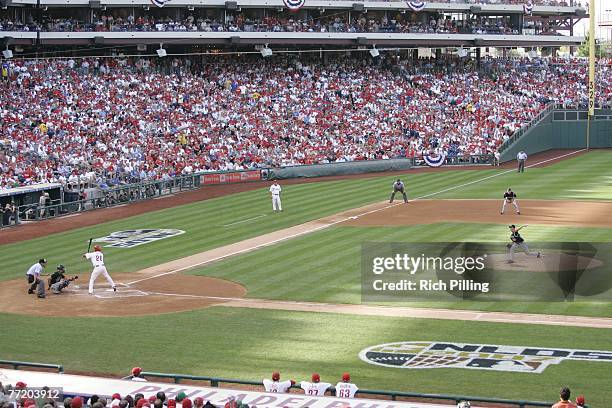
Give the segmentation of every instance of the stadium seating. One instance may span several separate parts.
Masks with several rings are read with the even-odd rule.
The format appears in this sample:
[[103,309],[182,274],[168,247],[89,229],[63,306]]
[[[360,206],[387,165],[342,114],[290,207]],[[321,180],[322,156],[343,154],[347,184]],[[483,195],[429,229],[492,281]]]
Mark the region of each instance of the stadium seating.
[[[456,156],[492,153],[515,131],[527,125],[549,102],[575,107],[586,104],[586,65],[581,61],[484,59],[478,70],[471,59],[408,60],[382,59],[331,59],[323,66],[317,60],[276,58],[272,61],[253,57],[211,60],[204,65],[189,59],[117,59],[17,60],[8,62],[9,80],[0,87],[0,189],[46,182],[88,185],[115,185],[133,181],[155,180],[202,171],[227,170],[406,157],[434,151]],[[599,105],[612,106],[610,61],[601,61]]]

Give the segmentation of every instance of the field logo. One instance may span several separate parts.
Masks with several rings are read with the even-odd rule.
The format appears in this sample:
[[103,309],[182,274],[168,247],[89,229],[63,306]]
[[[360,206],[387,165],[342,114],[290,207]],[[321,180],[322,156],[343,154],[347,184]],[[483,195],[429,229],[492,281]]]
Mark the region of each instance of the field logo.
[[180,235],[185,233],[185,231],[176,229],[138,229],[134,230],[127,230],[114,232],[107,236],[94,239],[94,242],[101,242],[106,243],[105,247],[122,248],[132,248],[144,244]]
[[565,360],[612,362],[612,351],[583,350],[513,346],[435,342],[424,342],[414,341],[383,344],[367,348],[361,351],[359,355],[360,359],[368,363],[389,367],[421,369],[428,368],[459,368],[514,372],[542,373],[549,365],[558,364]]

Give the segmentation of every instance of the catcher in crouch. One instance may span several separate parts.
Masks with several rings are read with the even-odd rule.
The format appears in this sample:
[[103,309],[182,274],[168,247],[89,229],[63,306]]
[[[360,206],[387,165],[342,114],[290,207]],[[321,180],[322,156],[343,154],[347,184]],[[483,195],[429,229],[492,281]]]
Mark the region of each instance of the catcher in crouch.
[[520,211],[516,200],[516,194],[510,189],[512,188],[508,188],[506,192],[504,194],[503,204],[502,209],[500,214],[504,215],[505,209],[507,204],[511,204],[515,207],[517,216],[518,215],[520,215]]
[[507,263],[514,263],[513,259],[514,253],[517,247],[521,248],[528,256],[534,256],[540,258],[542,253],[538,252],[530,252],[528,246],[524,240],[521,236],[519,232],[522,228],[529,226],[525,225],[518,228],[514,225],[510,225],[509,227],[511,231],[510,240],[511,238],[512,243],[507,244],[508,252]]
[[78,275],[71,278],[67,278],[64,274],[65,274],[65,269],[64,265],[57,265],[57,270],[52,274],[48,280],[48,290],[52,290],[53,294],[60,294],[62,290],[66,288],[70,283],[78,278]]

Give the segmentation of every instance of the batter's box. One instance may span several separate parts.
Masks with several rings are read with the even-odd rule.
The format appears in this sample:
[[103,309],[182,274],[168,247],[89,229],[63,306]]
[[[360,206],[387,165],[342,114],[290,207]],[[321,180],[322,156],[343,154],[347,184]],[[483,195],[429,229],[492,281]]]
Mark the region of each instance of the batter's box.
[[139,290],[135,289],[120,289],[116,292],[111,289],[101,290],[95,291],[94,296],[98,298],[104,299],[119,298],[140,297],[149,295],[149,293]]

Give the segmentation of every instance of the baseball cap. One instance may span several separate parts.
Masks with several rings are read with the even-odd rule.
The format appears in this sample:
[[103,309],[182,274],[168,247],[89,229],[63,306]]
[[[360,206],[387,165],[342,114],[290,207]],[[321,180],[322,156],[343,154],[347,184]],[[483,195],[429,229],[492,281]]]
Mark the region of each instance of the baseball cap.
[[141,374],[142,370],[140,367],[136,367],[132,368],[132,372],[131,370],[133,376],[139,376]]
[[342,377],[342,381],[346,382],[350,381],[350,374],[348,372],[344,372],[346,373],[343,373]]
[[317,373],[313,373],[312,376],[312,382],[316,383],[320,382],[320,375]]
[[276,371],[274,372],[273,372],[272,376],[272,380],[275,381],[279,381],[280,379],[280,373]]
[[184,399],[183,399],[181,403],[183,408],[192,408],[192,401],[190,399],[186,398]]
[[152,404],[157,400],[157,398],[154,394],[152,397],[151,395],[148,399],[148,402]]
[[177,394],[176,399],[177,402],[181,402],[182,400],[186,398],[186,393],[182,391]]
[[27,384],[21,381],[20,381],[15,384],[16,389],[17,388],[23,388],[27,387]]
[[516,225],[512,224],[513,225],[509,225],[509,228],[516,228]]
[[71,404],[71,408],[82,408],[83,404],[83,401],[81,397],[79,396],[77,396],[73,398]]
[[194,401],[196,406],[202,406],[204,405],[204,401],[202,397],[196,397]]
[[172,399],[169,399],[167,403],[168,408],[172,407],[176,407],[176,400]]
[[47,262],[47,259],[45,258],[40,258],[39,261],[39,263],[44,264],[48,263]]
[[576,398],[576,404],[581,406],[585,405],[585,397],[582,395],[581,395]]
[[117,399],[115,400],[120,400],[121,398],[120,394],[118,393],[114,393],[113,395],[112,393],[112,398],[110,399],[114,400]]

